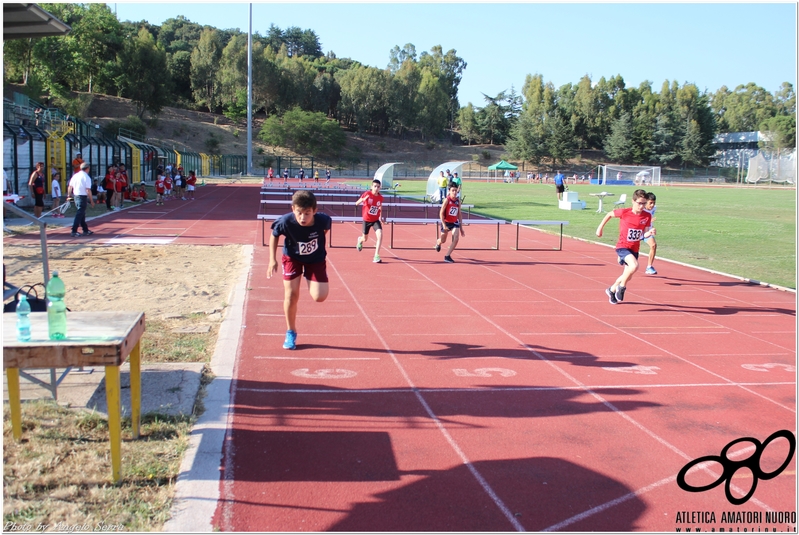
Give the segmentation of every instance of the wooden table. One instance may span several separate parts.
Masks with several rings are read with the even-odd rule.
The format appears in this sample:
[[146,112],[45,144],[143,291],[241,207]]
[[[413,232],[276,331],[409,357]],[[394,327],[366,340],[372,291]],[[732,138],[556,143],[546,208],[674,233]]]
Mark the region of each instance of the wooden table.
[[105,366],[105,373],[113,483],[119,482],[121,465],[121,429],[120,366],[130,356],[131,412],[133,437],[138,439],[140,430],[141,397],[140,340],[145,330],[144,312],[67,312],[67,340],[50,340],[48,336],[47,312],[30,313],[32,338],[29,342],[21,342],[16,339],[16,315],[12,313],[3,313],[3,366],[7,373],[9,400],[14,440],[20,440],[22,435],[19,378],[19,369],[24,368],[64,368],[72,366]]

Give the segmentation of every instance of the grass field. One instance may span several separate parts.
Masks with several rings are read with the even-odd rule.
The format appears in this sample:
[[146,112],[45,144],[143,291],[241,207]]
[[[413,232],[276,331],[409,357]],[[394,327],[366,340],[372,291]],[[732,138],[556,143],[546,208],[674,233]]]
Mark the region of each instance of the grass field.
[[[650,188],[657,196],[657,209],[655,226],[657,230],[658,256],[746,278],[796,289],[796,190],[784,188],[764,189],[716,187],[686,187],[660,186]],[[598,200],[588,194],[607,190],[616,195],[605,199],[605,210],[624,193],[628,193],[626,207],[631,206],[631,197],[635,187],[606,187],[580,184],[568,186],[570,191],[576,191],[587,204],[587,210],[567,211],[558,209],[554,184],[505,183],[468,181],[463,187],[466,203],[475,205],[474,213],[502,219],[563,219],[571,222],[564,230],[567,235],[613,245],[618,237],[618,221],[611,220],[606,227],[603,238],[596,238],[595,231],[603,215],[596,212]],[[400,180],[400,192],[407,194],[424,194],[426,181]],[[648,246],[642,245],[642,254],[648,253]]]

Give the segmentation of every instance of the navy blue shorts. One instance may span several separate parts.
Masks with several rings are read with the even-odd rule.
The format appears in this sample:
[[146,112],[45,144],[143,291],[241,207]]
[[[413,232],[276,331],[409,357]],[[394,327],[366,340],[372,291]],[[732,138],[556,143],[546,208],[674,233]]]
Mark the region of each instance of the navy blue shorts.
[[441,231],[442,233],[446,232],[451,231],[456,228],[459,228],[460,226],[459,222],[451,222],[453,223],[446,222],[448,223],[442,223],[441,226]]
[[639,257],[639,252],[634,252],[629,249],[625,248],[617,248],[616,252],[618,256],[618,263],[623,266],[627,265],[626,264],[625,259],[628,255],[633,255],[637,260]]

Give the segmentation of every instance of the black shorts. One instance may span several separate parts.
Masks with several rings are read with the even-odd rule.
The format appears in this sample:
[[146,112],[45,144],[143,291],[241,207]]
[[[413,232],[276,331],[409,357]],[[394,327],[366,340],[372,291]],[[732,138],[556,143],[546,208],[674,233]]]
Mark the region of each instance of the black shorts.
[[374,227],[375,231],[382,230],[382,225],[380,221],[381,220],[377,220],[372,222],[363,221],[363,234],[368,235],[370,228]]
[[441,231],[442,233],[450,231],[454,230],[452,229],[460,228],[460,223],[458,222],[448,222],[446,223],[442,223],[441,226]]
[[561,184],[562,185],[556,185],[556,191],[559,193],[563,193],[565,190],[565,185]]
[[44,193],[40,194],[34,193],[35,201],[34,206],[39,207],[44,207]]

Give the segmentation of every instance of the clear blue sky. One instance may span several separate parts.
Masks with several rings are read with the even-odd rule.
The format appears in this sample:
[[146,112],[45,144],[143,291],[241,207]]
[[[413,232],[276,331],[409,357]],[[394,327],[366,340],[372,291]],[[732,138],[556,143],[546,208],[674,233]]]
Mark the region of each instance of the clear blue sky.
[[[731,89],[751,81],[774,93],[785,80],[796,85],[797,41],[797,9],[795,3],[521,3],[277,3],[253,2],[253,32],[265,35],[271,23],[283,29],[294,26],[315,31],[325,53],[332,51],[339,57],[348,57],[375,67],[386,68],[392,46],[414,43],[418,54],[440,44],[445,52],[453,48],[467,64],[459,90],[460,104],[486,105],[482,93],[492,96],[513,86],[520,93],[526,75],[538,73],[556,86],[576,82],[587,73],[593,81],[621,74],[629,88],[649,79],[658,92],[664,80],[694,83],[701,90],[715,91],[723,85]],[[120,20],[142,21],[158,25],[181,14],[193,22],[222,29],[238,28],[247,32],[249,3],[108,3]]]

